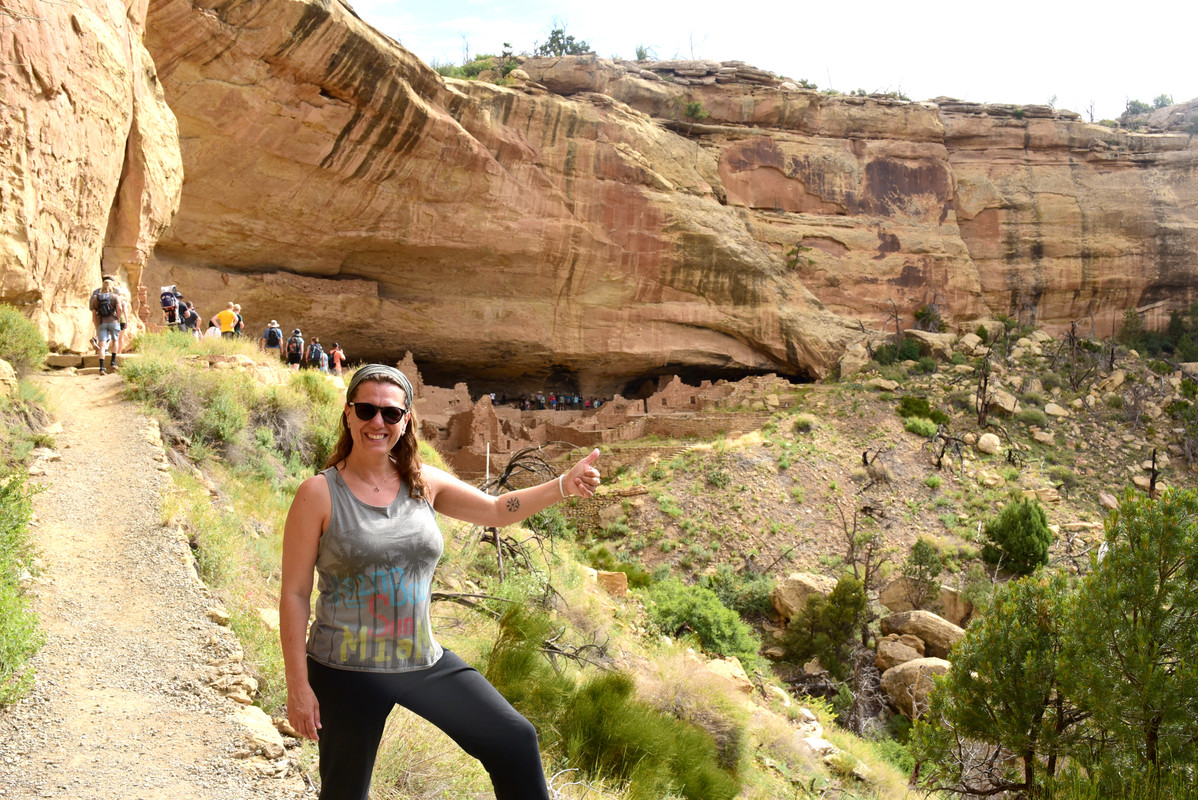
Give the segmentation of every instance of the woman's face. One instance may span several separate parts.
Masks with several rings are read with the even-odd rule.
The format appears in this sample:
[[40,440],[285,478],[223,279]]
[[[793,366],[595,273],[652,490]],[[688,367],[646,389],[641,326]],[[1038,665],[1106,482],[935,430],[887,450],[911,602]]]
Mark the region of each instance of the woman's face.
[[[368,420],[359,419],[356,407],[346,404],[345,413],[355,451],[361,448],[364,453],[389,453],[404,433],[409,420],[407,412],[395,425],[386,423],[381,412],[377,412]],[[395,407],[402,409],[406,408],[406,399],[404,390],[392,383],[379,381],[363,381],[357,388],[352,399],[354,403],[371,404],[380,408]]]

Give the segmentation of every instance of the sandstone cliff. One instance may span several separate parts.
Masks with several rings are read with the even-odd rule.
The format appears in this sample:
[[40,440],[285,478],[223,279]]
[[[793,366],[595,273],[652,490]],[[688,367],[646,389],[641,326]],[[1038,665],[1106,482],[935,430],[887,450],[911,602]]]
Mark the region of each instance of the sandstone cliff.
[[[270,319],[343,344],[353,358],[394,358],[411,350],[433,384],[469,377],[474,388],[567,380],[586,393],[620,390],[667,372],[715,378],[771,371],[797,378],[826,375],[845,345],[899,312],[907,325],[914,310],[932,301],[959,327],[986,315],[1020,314],[1050,329],[1076,319],[1104,334],[1129,306],[1182,306],[1194,299],[1198,242],[1198,145],[1183,131],[1136,134],[1110,131],[1044,107],[976,106],[948,100],[913,104],[885,97],[826,97],[738,63],[620,64],[593,57],[526,60],[505,86],[444,79],[336,0],[149,0],[144,40],[175,116],[186,178],[176,216],[149,253],[144,285],[179,284],[207,318],[228,300],[241,302],[253,334]],[[40,268],[6,257],[3,297],[64,294],[81,303],[98,228],[77,225],[77,243],[66,260],[39,245]],[[169,215],[170,191],[144,190],[133,263]],[[142,161],[169,161],[143,146]]]
[[81,347],[93,333],[87,301],[103,270],[118,275],[126,286],[137,287],[147,258],[176,208],[183,177],[177,130],[157,79],[153,61],[142,44],[145,3],[84,0],[67,4],[12,0],[0,12],[0,124],[0,300],[17,305],[42,327],[53,346]]

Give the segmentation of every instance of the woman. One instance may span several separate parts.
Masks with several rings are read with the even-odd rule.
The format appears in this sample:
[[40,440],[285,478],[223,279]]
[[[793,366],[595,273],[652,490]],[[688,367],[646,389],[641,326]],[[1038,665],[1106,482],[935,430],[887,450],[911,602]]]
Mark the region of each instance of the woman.
[[[478,672],[434,641],[429,618],[430,583],[443,547],[434,512],[479,525],[496,527],[516,523],[570,495],[590,497],[600,482],[596,449],[553,481],[498,496],[490,496],[419,460],[410,381],[396,368],[374,364],[359,369],[350,380],[340,425],[340,438],[325,470],[300,485],[285,523],[280,609],[281,637],[287,679],[289,720],[299,734],[319,743],[322,800],[367,798],[373,765],[388,712],[397,703],[433,722],[487,768],[498,800],[548,799],[535,731]],[[314,567],[320,580],[315,620],[305,643]]]

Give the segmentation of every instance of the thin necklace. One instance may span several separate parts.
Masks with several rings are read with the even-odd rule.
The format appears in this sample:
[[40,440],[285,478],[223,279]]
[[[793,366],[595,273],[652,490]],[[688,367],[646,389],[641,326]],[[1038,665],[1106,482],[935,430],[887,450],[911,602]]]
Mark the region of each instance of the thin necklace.
[[[355,476],[364,483],[372,487],[375,493],[380,493],[380,486],[373,484],[373,482],[369,480],[355,470]],[[384,484],[388,481],[384,480],[383,482]]]

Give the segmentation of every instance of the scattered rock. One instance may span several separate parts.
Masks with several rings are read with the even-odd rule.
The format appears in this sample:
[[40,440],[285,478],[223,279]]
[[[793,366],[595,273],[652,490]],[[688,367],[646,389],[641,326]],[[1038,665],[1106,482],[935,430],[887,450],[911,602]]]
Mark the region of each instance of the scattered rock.
[[895,666],[883,673],[881,677],[881,687],[886,694],[894,708],[909,718],[914,719],[926,709],[928,695],[934,687],[934,678],[947,673],[951,666],[950,662],[941,658],[930,657],[911,660]]
[[997,454],[1001,446],[1001,440],[996,434],[987,432],[981,435],[977,440],[976,447],[979,452],[989,455]]
[[958,626],[931,612],[923,610],[894,613],[879,620],[882,634],[910,634],[916,636],[925,643],[925,651],[929,656],[946,659],[953,645],[964,635],[964,630]]
[[610,595],[614,597],[621,598],[626,597],[628,592],[628,578],[626,573],[620,572],[598,571],[596,577],[598,585],[602,588]]
[[794,573],[787,577],[774,588],[770,595],[771,602],[779,614],[786,620],[798,614],[805,606],[807,598],[811,593],[827,597],[836,586],[837,581],[829,576],[811,573]]
[[866,382],[864,386],[876,389],[880,391],[893,392],[899,388],[899,384],[895,381],[877,377]]
[[892,635],[878,640],[875,658],[875,665],[880,672],[884,672],[897,665],[923,657],[923,653],[900,640],[898,636]]

